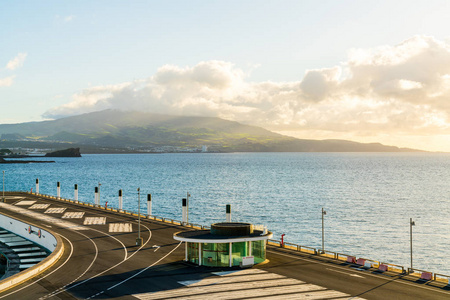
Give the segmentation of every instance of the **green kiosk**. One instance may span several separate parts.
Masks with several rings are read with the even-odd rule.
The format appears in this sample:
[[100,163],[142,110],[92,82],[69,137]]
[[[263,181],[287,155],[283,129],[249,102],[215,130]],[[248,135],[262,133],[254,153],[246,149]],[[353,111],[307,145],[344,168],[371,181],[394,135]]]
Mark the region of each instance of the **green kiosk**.
[[215,267],[251,266],[265,261],[266,257],[266,242],[274,235],[266,230],[256,230],[252,224],[247,223],[225,222],[227,223],[218,223],[212,224],[210,230],[198,230],[174,233],[173,239],[185,242],[186,247],[185,254],[185,260],[200,265]]

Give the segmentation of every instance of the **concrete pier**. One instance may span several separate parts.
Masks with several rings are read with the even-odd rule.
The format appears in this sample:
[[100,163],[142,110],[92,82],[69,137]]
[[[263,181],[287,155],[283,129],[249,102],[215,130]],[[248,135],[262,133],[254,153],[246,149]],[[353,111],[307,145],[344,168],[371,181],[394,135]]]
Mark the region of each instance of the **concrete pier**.
[[[450,293],[447,287],[448,282],[428,281],[424,284],[418,282],[418,277],[387,271],[381,275],[373,269],[368,269],[324,256],[311,254],[277,246],[267,245],[267,262],[250,269],[226,269],[200,266],[183,261],[185,257],[185,245],[172,239],[176,232],[193,230],[180,225],[180,221],[165,219],[160,221],[146,218],[141,219],[141,235],[143,242],[141,246],[136,246],[137,228],[137,214],[119,210],[115,208],[94,207],[91,203],[76,203],[72,200],[61,199],[32,195],[28,193],[5,193],[6,203],[0,203],[0,209],[3,214],[30,224],[47,228],[59,236],[64,250],[62,256],[53,264],[42,269],[30,277],[6,289],[0,289],[0,296],[9,299],[105,299],[109,298],[132,299],[203,299],[207,298],[230,299],[244,298],[307,299],[449,299]],[[202,260],[208,260],[208,250],[204,249]]]

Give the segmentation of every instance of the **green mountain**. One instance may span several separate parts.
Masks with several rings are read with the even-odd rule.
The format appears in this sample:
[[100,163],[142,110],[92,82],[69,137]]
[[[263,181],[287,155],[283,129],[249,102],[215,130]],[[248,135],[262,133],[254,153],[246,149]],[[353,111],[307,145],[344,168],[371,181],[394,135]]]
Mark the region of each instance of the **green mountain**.
[[81,147],[83,153],[87,149],[91,152],[113,152],[134,151],[167,152],[194,151],[206,144],[208,151],[217,152],[245,151],[250,152],[346,152],[386,152],[415,151],[411,149],[402,149],[395,147],[378,144],[364,144],[341,140],[311,140],[297,139],[271,132],[262,128],[211,117],[195,117],[162,115],[142,112],[129,112],[114,110],[101,111],[49,121],[23,123],[19,124],[6,124],[0,125],[1,147],[9,143],[15,146],[19,145],[37,148],[52,145],[52,148],[75,147]]

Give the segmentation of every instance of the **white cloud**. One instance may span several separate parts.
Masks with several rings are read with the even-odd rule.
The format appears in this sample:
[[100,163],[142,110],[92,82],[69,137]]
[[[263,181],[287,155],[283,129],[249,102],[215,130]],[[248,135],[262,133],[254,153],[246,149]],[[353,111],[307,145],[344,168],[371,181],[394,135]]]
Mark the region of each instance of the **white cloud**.
[[20,67],[22,67],[25,60],[27,56],[27,53],[19,53],[15,58],[11,60],[7,63],[6,68],[10,70],[14,70]]
[[396,134],[402,135],[447,134],[450,127],[450,44],[425,36],[416,36],[394,46],[385,46],[374,49],[354,49],[350,51],[348,61],[338,66],[307,71],[304,77],[297,81],[287,82],[249,82],[244,71],[227,62],[219,61],[205,61],[191,67],[182,67],[171,65],[162,66],[154,75],[146,79],[122,84],[88,88],[74,95],[71,102],[47,111],[45,117],[58,117],[109,108],[146,111],[165,114],[215,116],[261,126],[275,131],[296,132],[298,136],[313,138],[310,133],[316,133],[320,136],[368,136]]
[[13,83],[14,77],[16,76],[9,76],[11,77],[1,78],[0,79],[0,87],[7,87],[12,85]]
[[68,22],[70,22],[74,20],[75,16],[71,15],[67,16],[65,16],[63,20],[67,23]]

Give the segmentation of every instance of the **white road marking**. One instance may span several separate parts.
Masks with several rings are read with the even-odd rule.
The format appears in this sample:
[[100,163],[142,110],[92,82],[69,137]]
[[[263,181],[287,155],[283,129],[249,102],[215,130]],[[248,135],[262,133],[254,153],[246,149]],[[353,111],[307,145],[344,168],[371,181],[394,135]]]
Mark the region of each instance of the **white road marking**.
[[31,206],[30,205],[29,209],[46,209],[51,205],[49,204],[35,204]]
[[154,245],[151,247],[156,249],[153,251],[155,252],[160,249],[160,246]]
[[3,203],[0,202],[0,207],[11,211],[20,213],[20,214],[34,218],[39,220],[42,221],[50,223],[55,224],[61,227],[74,230],[86,230],[89,228],[79,225],[66,221],[46,215],[33,211],[26,209]]
[[346,271],[341,271],[329,268],[326,268],[327,270],[340,273],[350,276],[361,278],[363,278],[365,277],[354,273],[344,272]]
[[67,240],[67,241],[70,245],[70,251],[69,255],[63,263],[57,268],[51,272],[35,280],[33,278],[33,282],[21,288],[7,294],[0,296],[0,299],[6,297],[24,289],[25,289],[34,284],[38,282],[52,274],[65,265],[72,256],[73,252],[73,245],[70,240],[65,237],[66,236],[61,235],[63,238]]
[[132,223],[110,223],[109,226],[109,232],[132,232]]
[[199,280],[180,281],[179,283],[186,286],[181,288],[151,293],[134,294],[133,296],[143,300],[156,299],[204,299],[209,295],[216,299],[228,299],[255,298],[253,297],[272,299],[320,299],[340,297],[348,297],[351,295],[341,292],[327,289],[318,285],[306,283],[303,281],[258,269],[248,269],[248,270],[225,272],[217,272],[212,274],[219,276],[212,276]]
[[63,219],[68,218],[82,218],[84,216],[85,212],[66,212],[62,217]]
[[152,236],[152,234],[150,230],[147,226],[141,224],[141,226],[145,227],[149,232],[149,237],[147,241],[132,254],[131,255],[127,257],[126,249],[125,245],[116,238],[99,230],[92,228],[89,229],[108,235],[110,237],[115,239],[120,242],[123,246],[125,250],[125,259],[115,265],[99,273],[74,285],[73,285],[66,289],[53,294],[51,295],[54,296],[64,291],[66,291],[75,287],[83,284],[88,281],[89,281],[94,278],[98,277],[115,268],[132,257],[142,249],[150,240]]
[[23,201],[21,201],[15,204],[16,205],[23,206],[27,206],[32,205],[37,201],[25,200]]
[[106,224],[106,217],[86,217],[84,220],[83,224],[86,225],[102,225]]
[[155,265],[164,259],[175,251],[182,243],[181,241],[177,246],[168,253],[161,258],[157,261],[145,268],[131,276],[124,280],[114,285],[107,289],[108,290],[110,290],[120,285],[137,276]]
[[55,207],[53,208],[49,208],[43,213],[48,214],[58,214],[65,213],[63,212],[67,209],[64,207]]
[[89,271],[92,267],[98,256],[99,251],[97,246],[95,242],[90,238],[86,235],[79,232],[76,232],[79,234],[85,237],[90,240],[93,244],[95,248],[95,254],[94,258],[90,264],[83,273],[69,283],[46,295],[38,299],[46,299],[55,295],[63,291],[64,291],[65,288],[74,282],[77,281]]
[[[388,281],[394,281],[397,283],[403,284],[418,288],[429,290],[436,292],[445,294],[450,295],[450,292],[429,287],[408,282],[399,280],[394,278],[376,275],[368,273],[365,273],[366,276],[370,276],[375,278],[382,279]],[[281,253],[276,251],[270,250],[266,251],[271,252],[279,255],[284,256],[309,262],[330,267],[334,269],[347,270],[347,274],[349,273],[350,269],[343,267],[336,266],[332,266],[328,263],[326,263],[318,262],[317,260],[313,260],[296,255]]]

